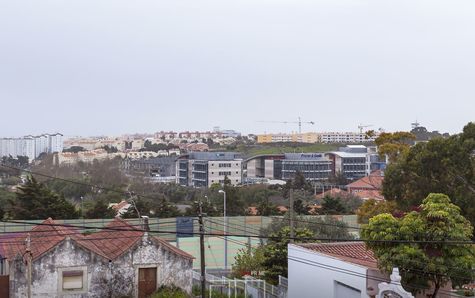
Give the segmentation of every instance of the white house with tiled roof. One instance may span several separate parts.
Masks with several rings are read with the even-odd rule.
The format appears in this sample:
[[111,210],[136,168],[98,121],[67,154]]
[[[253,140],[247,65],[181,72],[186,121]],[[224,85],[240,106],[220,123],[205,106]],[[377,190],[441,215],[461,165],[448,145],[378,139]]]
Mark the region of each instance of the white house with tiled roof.
[[[367,249],[363,242],[338,242],[334,243],[312,243],[288,244],[288,297],[311,298],[315,297],[336,298],[349,298],[378,297],[380,284],[390,282],[389,274],[384,274],[378,269],[377,260],[372,251]],[[442,298],[451,297],[450,285],[446,285],[439,293],[438,297]],[[425,293],[418,293],[415,298],[426,298]]]
[[368,279],[369,276],[385,281],[386,277],[378,272],[376,259],[371,251],[366,250],[364,243],[354,242],[346,243],[328,243],[306,244],[289,244],[288,249],[288,272],[289,286],[288,293],[289,297],[299,297],[303,298],[318,297],[335,298],[339,297],[352,298],[370,297],[377,294],[377,285],[380,281]]

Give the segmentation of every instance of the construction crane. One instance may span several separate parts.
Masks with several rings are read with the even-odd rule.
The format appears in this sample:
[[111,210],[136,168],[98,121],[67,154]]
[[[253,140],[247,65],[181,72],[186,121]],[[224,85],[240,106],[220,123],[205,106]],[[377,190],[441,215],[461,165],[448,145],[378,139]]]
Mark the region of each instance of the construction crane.
[[374,126],[372,125],[364,125],[360,123],[358,126],[358,127],[360,134],[363,133],[363,129],[369,127]]
[[301,121],[301,117],[298,117],[298,121],[258,121],[256,122],[267,123],[275,123],[292,124],[298,124],[299,132],[300,135],[301,133],[302,122],[304,124],[309,124],[313,125],[316,123],[312,121],[304,122],[306,121]]
[[415,129],[419,127],[420,125],[420,123],[416,120],[415,122],[411,123],[412,130],[413,129]]

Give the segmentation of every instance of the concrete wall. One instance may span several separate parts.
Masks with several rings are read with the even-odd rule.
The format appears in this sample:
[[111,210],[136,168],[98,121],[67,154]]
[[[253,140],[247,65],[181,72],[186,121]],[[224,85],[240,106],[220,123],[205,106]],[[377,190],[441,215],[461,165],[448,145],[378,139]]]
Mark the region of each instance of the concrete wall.
[[[138,269],[145,267],[157,267],[157,288],[161,285],[175,285],[191,293],[192,279],[192,260],[186,259],[168,251],[148,238],[144,238],[132,249],[117,259],[112,261],[106,259],[82,248],[75,242],[67,239],[43,256],[33,262],[32,281],[32,292],[34,297],[122,297],[137,297]],[[61,287],[61,269],[69,270],[84,269],[87,273],[87,286],[83,292],[73,293],[63,293]],[[21,259],[14,261],[10,271],[10,292],[12,297],[27,297],[26,268]]]
[[[289,245],[288,254],[289,259],[288,264],[288,274],[289,286],[288,297],[308,298],[312,297],[338,298],[336,291],[337,283],[345,285],[348,287],[359,290],[361,293],[358,297],[369,297],[366,292],[366,267],[355,265],[332,258],[314,253],[310,251],[294,245]],[[308,264],[306,264],[292,260],[292,258],[304,259]],[[324,265],[339,268],[338,270],[328,267],[322,268]]]

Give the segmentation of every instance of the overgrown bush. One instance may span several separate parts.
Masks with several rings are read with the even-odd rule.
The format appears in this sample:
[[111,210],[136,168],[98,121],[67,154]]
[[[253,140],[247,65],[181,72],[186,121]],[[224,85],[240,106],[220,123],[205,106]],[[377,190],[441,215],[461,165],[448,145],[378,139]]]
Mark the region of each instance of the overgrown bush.
[[175,286],[162,286],[150,297],[153,298],[190,298],[191,296],[189,295],[181,289]]

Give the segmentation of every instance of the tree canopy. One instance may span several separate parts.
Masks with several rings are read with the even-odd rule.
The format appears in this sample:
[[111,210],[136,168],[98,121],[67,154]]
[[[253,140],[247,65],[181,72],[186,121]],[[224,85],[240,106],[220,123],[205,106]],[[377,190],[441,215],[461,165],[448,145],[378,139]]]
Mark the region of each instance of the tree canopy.
[[92,207],[84,212],[83,214],[85,218],[97,219],[100,218],[113,218],[116,216],[116,212],[111,208],[109,207],[107,202],[106,202],[102,199],[98,199],[100,200],[95,201]]
[[56,219],[73,219],[79,217],[79,213],[73,204],[72,204],[63,197],[52,191],[44,184],[39,182],[33,176],[28,176],[26,183],[18,188],[15,199],[11,201],[11,209],[9,213],[10,217],[14,219],[45,219],[49,217]]
[[408,211],[421,203],[422,199],[430,193],[443,193],[448,195],[456,205],[460,207],[463,215],[475,224],[475,159],[473,154],[475,149],[475,123],[470,123],[464,127],[463,133],[446,138],[436,138],[424,143],[419,143],[409,149],[407,153],[395,162],[389,164],[385,172],[385,178],[383,182],[383,194],[386,199],[396,201],[399,208],[404,211]]
[[359,224],[367,224],[369,221],[369,219],[379,214],[385,213],[389,213],[393,214],[397,210],[395,201],[378,201],[374,199],[367,200],[356,210],[357,220]]
[[[285,227],[280,230],[270,235],[270,238],[264,248],[264,258],[263,265],[265,269],[264,277],[268,281],[274,284],[278,283],[279,274],[285,277],[288,277],[287,248],[290,241],[290,227]],[[297,228],[295,231],[295,237],[304,239],[312,237],[313,233],[307,228]],[[298,242],[309,242],[306,240],[302,240]]]
[[71,146],[70,148],[64,149],[63,148],[63,152],[77,153],[82,151],[86,151],[86,149],[84,147],[80,146]]
[[471,242],[473,227],[460,213],[460,208],[450,202],[449,197],[443,194],[430,194],[423,201],[418,211],[413,211],[400,218],[396,218],[389,213],[379,214],[369,220],[369,224],[362,229],[362,238],[366,240],[366,245],[373,251],[378,261],[378,266],[385,272],[390,273],[394,267],[398,267],[402,277],[402,283],[404,287],[414,293],[427,289],[432,289],[431,297],[437,297],[439,289],[451,281],[453,286],[461,285],[470,282],[473,277],[473,268],[475,264],[475,251],[471,244],[452,244],[447,242]]
[[387,133],[381,133],[375,142],[378,147],[379,154],[383,157],[388,156],[389,161],[393,162],[397,160],[401,156],[405,154],[409,150],[410,146],[416,138],[412,133],[400,131],[401,132]]
[[345,214],[349,212],[342,202],[342,199],[338,197],[334,197],[332,196],[326,195],[323,199],[319,213],[324,214],[332,215],[341,214]]

